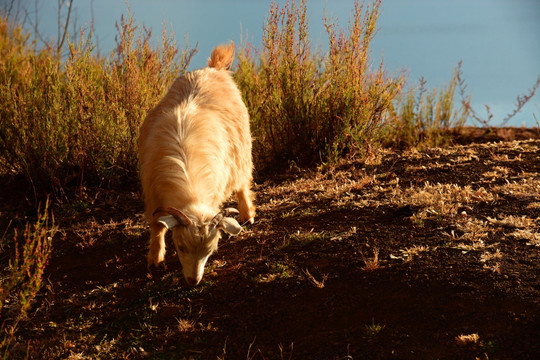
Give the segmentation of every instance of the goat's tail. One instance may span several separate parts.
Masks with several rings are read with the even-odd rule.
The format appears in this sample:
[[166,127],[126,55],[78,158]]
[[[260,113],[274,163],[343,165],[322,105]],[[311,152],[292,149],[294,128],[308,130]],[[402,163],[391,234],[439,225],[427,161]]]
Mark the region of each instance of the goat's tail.
[[212,50],[211,56],[208,60],[208,66],[215,69],[220,70],[224,69],[229,70],[233,64],[235,51],[235,47],[233,42],[231,40],[231,43],[227,45],[225,44],[217,46]]

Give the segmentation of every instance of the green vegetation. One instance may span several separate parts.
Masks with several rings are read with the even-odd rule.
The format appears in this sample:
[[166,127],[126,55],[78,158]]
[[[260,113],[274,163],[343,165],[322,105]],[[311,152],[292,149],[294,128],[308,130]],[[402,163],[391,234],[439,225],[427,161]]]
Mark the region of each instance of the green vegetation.
[[418,87],[410,89],[396,101],[388,115],[388,120],[385,124],[385,134],[383,138],[386,145],[391,147],[408,148],[414,147],[418,149],[448,145],[451,141],[449,130],[461,127],[465,124],[469,111],[464,105],[457,109],[454,101],[456,88],[461,70],[460,65],[455,71],[448,85],[440,90],[436,89],[428,90],[424,79],[420,79]]
[[384,330],[385,326],[380,324],[376,324],[374,320],[373,318],[371,324],[366,324],[365,327],[365,333],[368,338],[373,338],[383,330]]

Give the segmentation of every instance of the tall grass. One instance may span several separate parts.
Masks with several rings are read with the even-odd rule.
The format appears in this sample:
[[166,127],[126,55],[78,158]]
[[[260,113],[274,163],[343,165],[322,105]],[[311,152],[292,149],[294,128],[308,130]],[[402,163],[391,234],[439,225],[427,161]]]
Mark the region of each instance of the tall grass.
[[420,148],[435,147],[447,145],[451,142],[450,130],[462,127],[470,114],[466,106],[456,107],[455,94],[458,84],[459,66],[455,70],[448,84],[440,89],[427,89],[425,80],[421,78],[418,85],[410,89],[396,100],[388,113],[383,133],[384,144],[391,147],[404,148]]
[[[50,191],[60,200],[64,195],[64,189],[94,185],[106,187],[118,186],[137,178],[137,141],[139,125],[149,109],[154,106],[176,76],[185,72],[196,49],[178,49],[172,37],[164,31],[157,46],[152,45],[151,31],[136,24],[129,13],[118,23],[117,47],[106,56],[99,55],[91,33],[82,32],[75,38],[68,36],[66,56],[62,59],[54,46],[46,46],[40,51],[19,26],[9,25],[8,19],[0,16],[0,175],[22,174],[32,184],[36,201]],[[290,1],[283,6],[272,2],[265,24],[261,49],[246,43],[240,50],[234,76],[241,89],[251,117],[254,137],[254,158],[259,168],[294,161],[302,165],[365,154],[381,144],[415,146],[440,145],[444,143],[441,130],[462,124],[467,114],[461,109],[455,111],[453,99],[457,79],[453,77],[448,87],[439,92],[426,90],[424,85],[403,95],[404,77],[386,74],[383,63],[374,64],[370,58],[370,48],[376,29],[381,0],[365,3],[355,1],[347,29],[340,28],[335,20],[325,16],[324,22],[328,40],[328,52],[314,49],[310,40],[306,0]]]
[[34,224],[27,223],[22,236],[14,233],[15,253],[9,264],[7,275],[2,277],[2,281],[0,285],[0,358],[9,359],[12,344],[17,332],[20,323],[25,320],[36,296],[41,288],[44,271],[49,259],[52,249],[52,238],[55,232],[54,221],[48,209],[48,202],[43,211],[38,211],[38,218]]
[[129,15],[118,24],[117,47],[107,57],[96,54],[91,34],[82,33],[78,39],[68,41],[69,56],[63,61],[59,60],[58,53],[48,48],[38,51],[19,27],[9,27],[7,18],[0,19],[0,167],[2,173],[23,173],[37,191],[53,191],[58,197],[66,186],[89,184],[106,186],[117,185],[130,178],[136,178],[136,152],[138,128],[147,111],[156,103],[172,81],[180,72],[184,72],[194,51],[187,47],[180,53],[172,38],[164,30],[159,45],[151,46],[151,31],[134,23],[133,18]]
[[329,41],[329,52],[325,55],[313,50],[309,37],[306,0],[298,2],[288,2],[282,7],[273,2],[264,29],[262,49],[258,51],[248,44],[240,53],[235,75],[251,114],[253,131],[255,136],[254,152],[259,164],[266,165],[292,160],[302,163],[332,160],[342,156],[365,153],[370,147],[376,146],[378,139],[377,133],[383,121],[383,117],[402,87],[403,79],[390,77],[385,73],[382,63],[374,69],[370,68],[369,48],[375,32],[381,1],[375,1],[369,6],[355,2],[348,31],[340,30],[333,20],[326,18],[325,23]]

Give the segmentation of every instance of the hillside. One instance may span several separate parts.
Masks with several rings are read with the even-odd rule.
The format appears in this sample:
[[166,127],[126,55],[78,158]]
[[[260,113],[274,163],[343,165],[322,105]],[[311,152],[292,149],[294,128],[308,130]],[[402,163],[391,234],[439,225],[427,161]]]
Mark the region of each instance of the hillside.
[[61,231],[54,241],[54,253],[45,274],[45,284],[27,322],[22,324],[13,354],[23,356],[28,348],[31,358],[108,359],[132,358],[165,359],[182,358],[221,359],[475,359],[531,359],[540,357],[540,140],[522,140],[505,142],[476,143],[420,152],[383,152],[366,162],[352,161],[311,170],[299,169],[292,164],[287,172],[257,179],[258,219],[238,237],[221,240],[219,252],[210,258],[203,283],[193,289],[186,286],[169,238],[166,268],[147,272],[145,256],[149,232],[142,220],[143,205],[135,188],[128,191],[89,191],[85,198],[54,212]]

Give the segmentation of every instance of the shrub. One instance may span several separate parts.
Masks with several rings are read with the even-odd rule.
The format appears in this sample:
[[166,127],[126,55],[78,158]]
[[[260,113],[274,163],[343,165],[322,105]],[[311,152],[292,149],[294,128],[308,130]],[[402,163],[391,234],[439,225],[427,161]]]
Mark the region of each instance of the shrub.
[[459,66],[455,71],[448,85],[440,90],[436,89],[428,90],[424,78],[420,79],[418,87],[413,87],[395,101],[391,109],[387,114],[386,124],[383,132],[384,144],[388,146],[402,148],[423,148],[447,145],[451,142],[450,129],[459,128],[465,124],[469,113],[466,107],[455,108],[455,93],[458,82]]
[[329,39],[329,51],[325,56],[313,50],[309,39],[306,1],[288,2],[281,9],[276,3],[272,4],[264,30],[262,50],[256,51],[249,44],[240,51],[236,73],[236,77],[251,115],[253,131],[255,136],[254,153],[259,165],[275,164],[287,160],[309,163],[336,159],[341,156],[362,153],[377,144],[378,139],[377,132],[381,125],[383,116],[402,87],[403,78],[390,78],[385,74],[382,64],[375,70],[369,68],[369,46],[375,31],[380,1],[376,1],[370,6],[365,7],[356,2],[348,33],[338,29],[334,22],[326,18],[325,24]]
[[[494,117],[489,106],[485,104],[486,117],[480,116],[471,104],[471,96],[467,94],[467,85],[463,77],[462,68],[462,61],[460,61],[456,70],[457,83],[459,88],[459,92],[462,106],[466,109],[471,119],[475,121],[478,124],[488,128],[494,127],[493,121]],[[501,127],[506,126],[509,121],[520,112],[527,103],[535,96],[536,92],[540,86],[540,75],[538,75],[534,84],[527,92],[517,96],[514,106],[514,109],[503,118],[501,123],[497,125]],[[533,113],[533,117],[537,118]]]
[[117,185],[136,176],[137,163],[136,152],[139,125],[147,112],[159,99],[179,72],[185,71],[194,52],[187,47],[180,54],[170,36],[164,30],[159,46],[151,46],[151,31],[135,24],[130,15],[118,24],[117,48],[106,57],[95,54],[91,35],[82,32],[78,40],[68,42],[69,55],[63,62],[50,46],[38,52],[18,26],[9,28],[7,18],[0,19],[0,120],[0,172],[24,174],[38,192],[53,191],[58,198],[67,185],[95,184],[105,186]]

